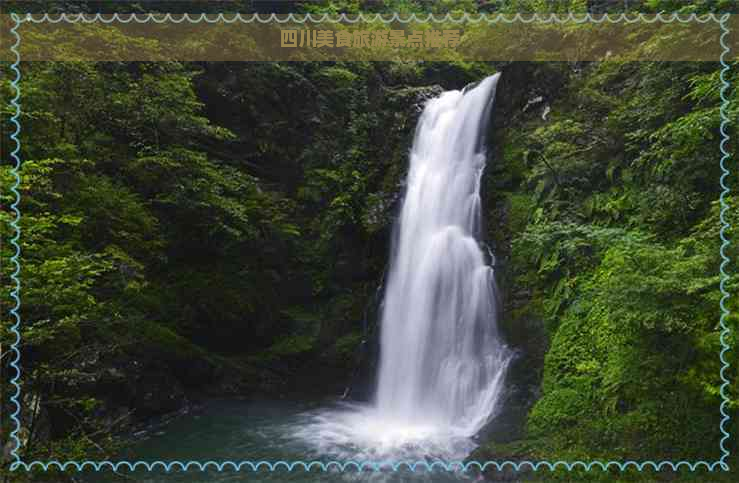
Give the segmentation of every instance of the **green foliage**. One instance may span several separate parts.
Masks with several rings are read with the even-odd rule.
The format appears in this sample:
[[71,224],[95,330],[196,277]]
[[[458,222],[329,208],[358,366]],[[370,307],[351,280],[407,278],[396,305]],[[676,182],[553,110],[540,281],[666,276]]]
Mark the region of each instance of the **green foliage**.
[[[30,63],[23,70],[21,221],[22,339],[24,409],[24,459],[90,459],[110,456],[115,448],[104,377],[113,377],[116,388],[127,387],[117,365],[145,364],[158,370],[189,374],[190,363],[222,364],[235,354],[243,359],[249,389],[257,387],[269,364],[299,366],[294,377],[317,359],[350,368],[362,336],[358,329],[385,266],[390,227],[419,106],[436,88],[460,88],[501,66],[478,62],[179,63],[77,62],[69,44],[54,45],[70,62]],[[531,299],[512,308],[513,320],[532,325],[543,316],[549,344],[543,368],[542,396],[529,413],[524,441],[509,447],[516,456],[540,459],[711,459],[716,456],[720,381],[718,186],[719,66],[714,63],[614,63],[548,65],[540,69],[563,86],[537,85],[547,93],[548,116],[516,106],[496,137],[503,166],[495,176],[486,218],[503,211],[507,226],[494,238],[496,250],[511,244],[510,285]],[[314,12],[582,12],[593,2],[533,0],[510,2],[363,2],[304,2],[294,8]],[[727,9],[731,2],[648,1],[632,7],[649,11],[677,9],[685,13]],[[1,83],[3,130],[10,133],[11,91],[7,75]],[[107,28],[86,26],[83,33],[105,47],[120,41]],[[3,210],[1,257],[12,257],[10,210]],[[728,302],[729,343],[736,346],[736,296]],[[121,52],[157,48],[154,40],[120,45]],[[737,90],[730,89],[729,119],[739,116]],[[3,292],[12,291],[11,264],[3,263]],[[12,341],[7,315],[0,333],[4,347]],[[9,187],[13,180],[7,165],[0,169],[0,183]],[[727,410],[736,411],[739,401],[734,381]],[[526,82],[510,87],[512,95],[528,96]],[[736,226],[736,201],[724,214]],[[8,207],[14,197],[3,189],[1,203]],[[13,143],[3,143],[0,150],[6,160]],[[3,428],[7,428],[7,401],[3,401]],[[738,138],[735,122],[729,128],[732,139]],[[733,279],[724,289],[737,293]],[[736,261],[736,243],[727,252]],[[35,405],[44,411],[25,415]],[[726,374],[736,381],[734,366]],[[735,70],[727,80],[736,85]]]
[[[532,288],[533,305],[541,304],[551,344],[545,358],[541,399],[534,405],[526,424],[531,453],[541,458],[576,458],[643,459],[644,455],[668,459],[719,457],[703,442],[719,440],[720,371],[719,248],[720,212],[716,147],[719,137],[718,66],[711,64],[612,63],[594,65],[570,84],[569,90],[554,103],[549,121],[529,119],[527,133],[505,152],[525,157],[524,185],[534,188],[537,197],[526,227],[511,241],[517,282]],[[728,196],[725,216],[733,223],[736,203]],[[730,409],[739,404],[735,386],[728,391]],[[736,92],[729,92],[733,99],[727,112],[736,117]],[[726,254],[735,261],[737,250],[731,246]],[[736,293],[736,280],[723,287]],[[726,318],[730,327],[736,329],[736,318]],[[737,339],[731,334],[725,341],[733,346]],[[735,369],[729,369],[726,377],[735,378]],[[735,175],[726,180],[735,186]]]
[[[200,335],[203,326],[216,317],[240,323],[268,299],[259,288],[265,279],[279,277],[271,266],[278,255],[262,249],[260,257],[237,257],[268,243],[289,246],[301,233],[291,216],[295,206],[280,193],[265,189],[256,177],[207,154],[208,145],[232,142],[235,135],[205,118],[193,84],[198,71],[179,63],[38,63],[25,70],[21,87],[27,98],[21,120],[24,130],[21,155],[21,259],[22,301],[21,348],[24,366],[23,393],[39,398],[54,437],[67,434],[70,418],[72,430],[101,444],[111,428],[100,428],[98,419],[111,409],[93,401],[99,389],[94,384],[115,360],[150,359],[155,352],[161,364],[189,363],[210,357],[198,344],[211,343]],[[24,456],[46,458],[50,449],[39,442],[50,435],[31,431]],[[9,211],[1,211],[4,241],[11,236]],[[11,291],[11,264],[3,264],[5,294]],[[7,164],[1,172],[3,186],[11,186],[12,178]],[[8,260],[14,248],[8,243],[2,243],[2,258]],[[12,338],[4,321],[1,336],[6,347]],[[33,425],[41,416],[28,414],[23,423]],[[2,203],[9,206],[13,194],[3,190]],[[53,451],[65,454],[63,437]],[[96,452],[109,450],[96,445]]]
[[268,349],[268,357],[275,359],[284,358],[282,357],[298,355],[312,350],[314,341],[312,337],[308,336],[294,336],[282,339]]
[[360,344],[362,340],[362,333],[351,333],[346,335],[345,335],[338,339],[335,344],[335,348],[340,358],[350,363],[355,356],[357,348]]

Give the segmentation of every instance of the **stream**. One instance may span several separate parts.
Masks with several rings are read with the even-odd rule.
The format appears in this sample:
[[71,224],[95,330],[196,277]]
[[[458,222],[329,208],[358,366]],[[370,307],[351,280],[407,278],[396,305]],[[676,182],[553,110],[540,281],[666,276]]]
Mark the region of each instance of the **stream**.
[[[472,438],[438,434],[436,438],[429,428],[389,428],[367,427],[367,438],[364,442],[351,433],[358,423],[354,418],[368,408],[355,403],[329,402],[299,402],[275,400],[250,401],[234,400],[220,400],[209,402],[163,427],[154,426],[122,452],[115,460],[142,461],[252,461],[332,461],[426,461],[430,464],[440,458],[446,461],[464,458],[476,445]],[[99,472],[85,471],[84,482],[115,482],[134,481],[144,483],[195,482],[266,482],[289,481],[300,482],[341,481],[411,482],[418,481],[449,482],[478,480],[478,475],[435,469],[431,472],[421,466],[414,472],[404,469],[393,473],[386,464],[381,471],[366,470],[360,473],[355,469],[324,471],[314,466],[310,473],[297,466],[291,473],[283,467],[271,472],[264,466],[257,473],[245,465],[240,471],[211,469],[203,471],[192,468],[188,471],[156,469],[150,472],[143,468],[132,472],[122,467],[116,475],[107,470]],[[405,436],[405,443],[393,445],[392,434]],[[418,438],[413,441],[413,430]]]

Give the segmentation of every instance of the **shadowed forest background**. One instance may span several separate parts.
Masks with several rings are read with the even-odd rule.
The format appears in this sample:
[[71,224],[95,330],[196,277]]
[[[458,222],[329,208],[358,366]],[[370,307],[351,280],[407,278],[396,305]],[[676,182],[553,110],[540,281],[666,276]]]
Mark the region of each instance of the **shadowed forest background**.
[[[504,305],[500,320],[505,339],[518,353],[509,376],[508,413],[520,419],[506,444],[483,444],[469,458],[481,460],[716,460],[720,458],[719,195],[720,64],[708,62],[382,62],[228,63],[36,62],[21,64],[21,326],[20,453],[24,460],[110,459],[140,425],[214,397],[312,398],[341,395],[349,385],[353,398],[371,397],[377,345],[376,307],[389,252],[390,230],[401,198],[414,126],[425,100],[500,71],[483,192],[487,241],[495,255]],[[2,434],[4,471],[10,464],[13,360],[10,307],[13,203],[11,161],[12,70],[2,64],[2,259],[3,281]],[[243,10],[316,12],[365,11],[623,11],[622,2],[443,2],[434,5],[412,2],[243,2]],[[632,11],[729,12],[734,2],[629,1]],[[728,82],[729,187],[736,190],[737,76],[735,63],[725,77]],[[729,401],[731,466],[736,467],[737,395],[735,352],[728,352]],[[736,344],[736,278],[725,285],[731,294],[728,344]],[[66,11],[90,9],[86,2],[59,2]],[[736,225],[736,203],[730,194],[726,219]],[[66,476],[51,472],[28,477],[58,481]],[[160,11],[175,11],[177,2],[154,2]],[[731,274],[738,254],[735,242],[728,250]],[[675,478],[665,472],[626,478]]]

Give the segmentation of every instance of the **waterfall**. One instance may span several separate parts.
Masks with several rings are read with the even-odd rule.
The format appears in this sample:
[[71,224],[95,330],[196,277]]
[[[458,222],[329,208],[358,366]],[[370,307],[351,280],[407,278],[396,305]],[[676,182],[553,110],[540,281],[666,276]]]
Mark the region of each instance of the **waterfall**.
[[373,404],[341,403],[340,407],[306,414],[306,422],[295,435],[316,447],[317,454],[360,460],[381,458],[404,459],[434,456],[449,459],[462,458],[476,446],[472,438],[494,415],[501,395],[505,370],[512,355],[499,338],[496,319],[497,303],[493,268],[487,264],[480,242],[482,227],[480,186],[486,159],[485,139],[499,74],[486,78],[474,87],[445,92],[439,97],[428,101],[418,122],[411,152],[405,196],[395,227],[389,271],[381,314],[380,362],[376,396]]
[[381,318],[380,364],[376,400],[378,412],[389,418],[407,423],[431,423],[472,435],[487,422],[496,405],[509,355],[498,336],[496,322],[497,305],[493,269],[487,265],[479,241],[481,234],[481,209],[480,186],[486,159],[484,142],[499,73],[485,79],[472,89],[446,92],[427,103],[418,123],[411,153],[406,192],[395,228],[390,269]]

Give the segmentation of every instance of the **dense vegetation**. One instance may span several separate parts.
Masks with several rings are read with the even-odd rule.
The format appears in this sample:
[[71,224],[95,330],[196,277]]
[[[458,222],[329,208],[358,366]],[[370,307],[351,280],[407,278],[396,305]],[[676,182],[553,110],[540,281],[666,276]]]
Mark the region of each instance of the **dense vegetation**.
[[[214,394],[298,396],[340,394],[360,365],[364,387],[371,381],[371,358],[356,359],[360,341],[373,335],[373,307],[387,258],[390,228],[399,197],[415,121],[424,100],[444,89],[460,88],[493,72],[502,71],[490,144],[491,156],[485,190],[488,239],[501,260],[500,277],[506,303],[502,322],[508,341],[521,352],[510,381],[526,414],[516,442],[484,445],[472,456],[479,459],[718,460],[720,436],[719,217],[720,66],[715,63],[632,63],[615,61],[604,63],[333,62],[313,63],[126,63],[38,62],[22,66],[21,260],[22,448],[23,459],[98,459],[115,454],[117,443],[136,425]],[[2,205],[12,204],[10,157],[11,74],[3,65]],[[10,386],[12,352],[2,358],[2,433],[7,466]],[[641,9],[704,11],[713,4],[647,1]],[[4,301],[12,289],[12,244],[2,243]],[[297,5],[302,11],[358,11],[361,2]],[[531,1],[485,8],[549,10],[551,3]],[[739,399],[734,367],[727,411],[736,416]],[[736,296],[729,303],[730,345],[736,343]],[[12,237],[12,210],[0,211],[4,241]],[[405,2],[396,8],[448,10],[451,6]],[[8,310],[3,311],[2,346],[12,342]],[[727,195],[726,219],[736,225],[736,201]],[[736,89],[730,89],[729,120],[739,115]],[[729,128],[734,159],[738,134],[735,121]],[[557,8],[583,8],[588,2],[560,2]],[[735,160],[726,184],[736,190]],[[726,253],[734,261],[739,255],[734,243]],[[736,294],[737,281],[729,281],[725,290]],[[591,2],[590,8],[608,8],[607,2]],[[726,77],[736,86],[735,68]]]
[[[570,74],[564,91],[555,95],[547,119],[533,118],[503,142],[506,165],[519,168],[520,187],[508,196],[513,232],[510,269],[513,287],[526,291],[525,302],[509,312],[508,324],[518,325],[541,319],[546,344],[540,396],[527,417],[525,440],[504,448],[491,446],[492,455],[637,460],[647,454],[669,459],[718,457],[719,429],[719,309],[719,205],[717,201],[718,155],[707,155],[718,138],[719,100],[716,65],[611,63],[586,66],[579,74]],[[736,382],[728,411],[737,411]],[[728,196],[728,217],[736,212],[734,199]],[[736,315],[726,321],[736,328]],[[726,287],[736,291],[735,282]],[[736,247],[728,255],[736,257]]]

